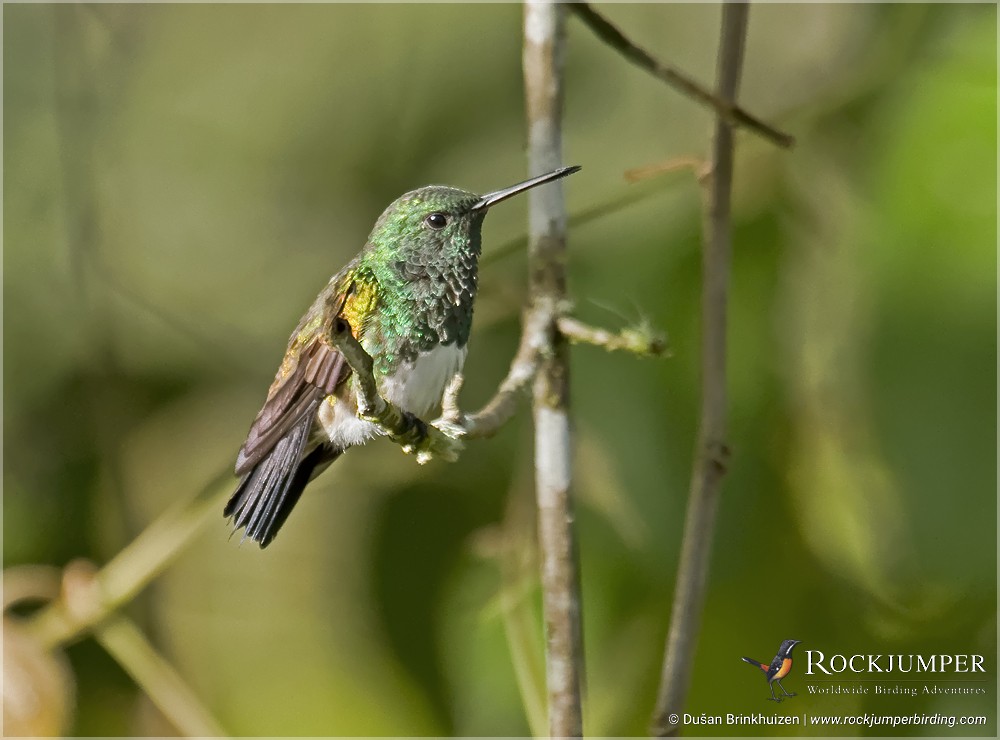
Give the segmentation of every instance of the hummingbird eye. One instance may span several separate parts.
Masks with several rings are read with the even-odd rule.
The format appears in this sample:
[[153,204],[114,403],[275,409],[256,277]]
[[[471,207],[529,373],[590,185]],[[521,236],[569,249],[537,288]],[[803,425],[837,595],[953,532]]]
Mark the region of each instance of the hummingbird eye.
[[439,230],[447,226],[449,219],[447,215],[439,212],[429,214],[423,222],[432,229]]

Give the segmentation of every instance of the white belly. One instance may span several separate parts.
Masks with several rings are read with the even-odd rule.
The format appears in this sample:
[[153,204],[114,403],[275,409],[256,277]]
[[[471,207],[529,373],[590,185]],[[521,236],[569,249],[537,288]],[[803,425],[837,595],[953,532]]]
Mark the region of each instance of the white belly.
[[[380,379],[379,390],[384,398],[402,409],[410,412],[428,422],[427,416],[439,406],[446,386],[454,375],[462,369],[468,348],[453,345],[441,346],[417,357],[414,362],[401,364],[394,375]],[[364,443],[380,434],[375,425],[357,418],[355,403],[328,399],[320,407],[318,414],[319,420],[332,444],[340,449]]]
[[451,378],[463,367],[467,351],[466,347],[460,348],[455,344],[439,346],[427,353],[418,356],[414,363],[402,363],[393,376],[383,378],[379,388],[383,397],[401,408],[422,418],[438,407],[445,389]]

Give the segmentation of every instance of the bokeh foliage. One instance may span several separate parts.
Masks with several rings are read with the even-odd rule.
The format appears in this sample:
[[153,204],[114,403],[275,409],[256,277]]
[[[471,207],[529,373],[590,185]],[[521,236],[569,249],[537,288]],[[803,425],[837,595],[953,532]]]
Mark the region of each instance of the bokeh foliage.
[[[108,559],[171,503],[190,496],[232,461],[297,317],[330,275],[357,250],[381,209],[404,190],[438,181],[486,191],[524,176],[519,7],[512,5],[8,5],[4,7],[4,565]],[[762,711],[765,685],[738,657],[768,658],[787,636],[828,652],[975,652],[996,656],[996,8],[992,6],[759,5],[752,10],[742,100],[748,109],[793,131],[800,143],[788,153],[742,133],[737,164],[731,340],[731,473],[726,482],[690,706],[693,712]],[[389,443],[351,452],[311,487],[276,543],[265,552],[229,539],[222,518],[129,610],[234,735],[523,734],[530,731],[513,666],[521,658],[538,668],[537,584],[533,578],[529,424],[523,414],[493,441],[473,443],[458,464],[418,467]],[[630,167],[706,151],[710,115],[622,61],[571,19],[565,123],[566,161],[585,165],[566,185],[571,214],[622,197],[632,187],[656,193],[571,232],[571,288],[583,319],[616,327],[644,316],[669,330],[674,358],[650,362],[579,347],[573,353],[576,468],[588,673],[588,732],[641,735],[652,707],[677,559],[697,410],[699,198],[691,179],[679,174],[631,187],[621,176]],[[514,350],[525,283],[522,252],[485,264],[463,398],[470,407],[488,398]],[[75,735],[142,734],[166,729],[131,682],[92,642],[68,650],[78,692]],[[718,7],[615,4],[606,12],[641,44],[707,81],[713,77]],[[993,664],[985,697],[818,699],[799,696],[810,711],[993,713],[997,696]],[[490,213],[484,253],[523,233],[523,200]],[[510,606],[537,618],[513,630]]]

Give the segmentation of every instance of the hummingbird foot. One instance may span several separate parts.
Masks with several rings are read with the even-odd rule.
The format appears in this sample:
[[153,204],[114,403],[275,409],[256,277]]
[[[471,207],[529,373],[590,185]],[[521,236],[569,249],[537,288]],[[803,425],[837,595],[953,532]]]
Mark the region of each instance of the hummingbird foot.
[[415,454],[417,463],[422,465],[436,458],[449,462],[456,462],[464,448],[464,442],[456,432],[464,432],[463,428],[445,423],[438,424],[439,420],[427,427],[427,435],[419,443],[402,447],[409,454]]
[[411,434],[415,435],[418,441],[423,441],[428,435],[427,424],[420,418],[408,411],[404,411],[402,415],[402,429],[399,436]]
[[415,441],[402,445],[404,453],[416,455],[418,464],[424,464],[437,457],[452,463],[456,461],[463,446],[459,440],[452,438],[440,429],[425,422],[410,412],[403,412],[403,433],[411,437],[415,437]]

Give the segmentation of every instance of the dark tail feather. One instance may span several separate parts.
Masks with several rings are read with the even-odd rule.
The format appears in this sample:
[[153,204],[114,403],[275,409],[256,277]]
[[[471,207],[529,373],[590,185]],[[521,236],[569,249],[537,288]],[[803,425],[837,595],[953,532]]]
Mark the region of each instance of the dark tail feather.
[[768,670],[769,666],[761,663],[751,658],[743,656],[742,660],[749,664],[766,672]]
[[232,517],[236,529],[245,528],[244,535],[259,543],[262,549],[270,543],[299,499],[317,466],[330,461],[331,453],[329,449],[321,445],[302,458],[302,453],[312,425],[312,414],[308,414],[299,424],[292,428],[286,436],[277,442],[271,452],[247,473],[225,507],[224,516]]

